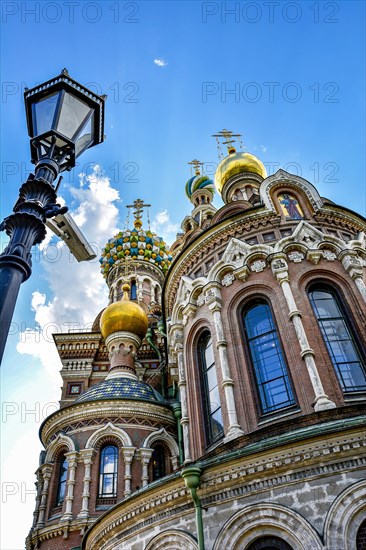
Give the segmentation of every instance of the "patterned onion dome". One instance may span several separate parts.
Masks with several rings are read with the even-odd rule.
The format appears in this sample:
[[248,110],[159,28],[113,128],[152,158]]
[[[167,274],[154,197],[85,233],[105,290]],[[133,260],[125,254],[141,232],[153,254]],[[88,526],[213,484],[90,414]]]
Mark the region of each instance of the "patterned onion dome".
[[244,152],[234,152],[231,153],[220,162],[215,173],[215,186],[220,195],[226,182],[233,176],[239,173],[246,172],[250,172],[258,174],[265,179],[267,176],[266,170],[262,162],[254,155]]
[[129,379],[130,378],[116,378],[112,379],[106,380],[92,386],[84,392],[81,396],[76,399],[75,403],[113,399],[142,400],[157,403],[165,403],[164,398],[148,384],[142,381]]
[[214,195],[214,183],[208,176],[202,175],[196,175],[189,179],[186,184],[185,189],[187,197],[190,199],[194,192],[200,189],[206,189]]
[[154,264],[162,270],[165,275],[171,263],[172,257],[169,253],[169,248],[162,238],[158,236],[152,231],[142,229],[140,224],[135,221],[135,227],[131,230],[122,231],[110,239],[102,251],[102,255],[100,259],[101,267],[101,271],[106,279],[109,270],[115,265],[125,258],[128,257],[138,261],[146,261]]
[[144,310],[136,303],[129,300],[128,293],[130,286],[129,284],[124,284],[122,288],[124,294],[122,300],[112,303],[106,307],[101,316],[100,321],[100,328],[104,339],[112,333],[122,331],[129,332],[135,334],[141,338],[145,337],[148,327],[148,318]]

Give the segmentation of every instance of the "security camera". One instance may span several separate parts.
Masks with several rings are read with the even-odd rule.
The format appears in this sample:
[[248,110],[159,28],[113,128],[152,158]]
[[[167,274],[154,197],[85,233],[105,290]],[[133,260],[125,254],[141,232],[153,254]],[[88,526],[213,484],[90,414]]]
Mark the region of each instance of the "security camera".
[[81,231],[76,224],[69,212],[64,214],[59,214],[52,218],[46,218],[46,225],[59,237],[64,241],[78,262],[92,260],[97,256]]

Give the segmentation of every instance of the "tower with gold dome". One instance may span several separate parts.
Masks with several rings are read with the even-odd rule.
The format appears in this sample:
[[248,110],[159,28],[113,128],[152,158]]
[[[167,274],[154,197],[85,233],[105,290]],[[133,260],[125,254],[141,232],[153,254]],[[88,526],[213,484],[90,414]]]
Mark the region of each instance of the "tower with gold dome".
[[213,179],[203,171],[204,163],[196,159],[189,163],[193,171],[184,187],[192,209],[183,218],[180,232],[170,248],[142,222],[143,200],[132,203],[134,222],[109,240],[101,257],[101,269],[109,289],[109,303],[95,320],[91,331],[58,334],[54,337],[61,360],[63,384],[60,409],[44,420],[39,433],[44,447],[37,473],[37,494],[33,525],[27,541],[27,550],[222,550],[365,550],[366,535],[364,452],[366,414],[366,338],[366,223],[363,217],[321,196],[311,182],[282,170],[268,176],[263,162],[243,149],[239,135],[225,129],[215,134],[219,147],[220,159]]

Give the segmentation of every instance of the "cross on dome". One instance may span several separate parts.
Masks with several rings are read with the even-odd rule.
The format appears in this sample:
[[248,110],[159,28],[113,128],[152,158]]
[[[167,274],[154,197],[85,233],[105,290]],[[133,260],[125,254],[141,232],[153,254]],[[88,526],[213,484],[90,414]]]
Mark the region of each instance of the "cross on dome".
[[236,153],[236,147],[235,149],[234,144],[237,140],[241,149],[245,148],[241,139],[242,135],[233,133],[232,130],[224,129],[215,134],[211,136],[216,138],[219,154],[220,160],[223,156],[221,144],[226,146],[229,153]]

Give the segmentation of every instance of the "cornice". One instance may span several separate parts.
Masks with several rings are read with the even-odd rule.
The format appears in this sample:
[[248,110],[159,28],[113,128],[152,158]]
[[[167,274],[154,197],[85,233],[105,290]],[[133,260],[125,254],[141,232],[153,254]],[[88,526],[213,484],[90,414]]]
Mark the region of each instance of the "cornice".
[[148,419],[165,424],[175,425],[175,421],[173,413],[168,405],[150,403],[142,401],[114,400],[100,400],[97,401],[73,404],[57,411],[45,420],[41,426],[40,431],[40,439],[44,446],[47,447],[56,434],[72,424],[83,420],[96,419],[101,417],[105,418],[111,415],[126,418],[137,418]]

